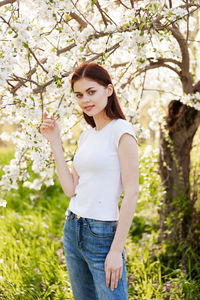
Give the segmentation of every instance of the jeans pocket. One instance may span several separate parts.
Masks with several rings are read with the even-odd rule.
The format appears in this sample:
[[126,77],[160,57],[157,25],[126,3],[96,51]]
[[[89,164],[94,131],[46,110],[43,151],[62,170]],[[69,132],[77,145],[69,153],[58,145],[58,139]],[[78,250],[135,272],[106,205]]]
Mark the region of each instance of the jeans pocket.
[[74,214],[70,211],[68,211],[65,216],[65,221],[69,221],[74,218]]
[[98,221],[93,220],[91,221],[88,219],[84,219],[86,220],[88,232],[94,237],[103,238],[113,238],[115,234],[117,225],[117,221],[102,221],[96,220]]

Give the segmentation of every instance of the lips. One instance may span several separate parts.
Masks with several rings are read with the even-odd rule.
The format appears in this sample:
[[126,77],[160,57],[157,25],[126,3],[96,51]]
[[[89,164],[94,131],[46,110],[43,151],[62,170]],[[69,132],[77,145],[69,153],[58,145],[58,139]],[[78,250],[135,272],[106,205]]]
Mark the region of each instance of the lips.
[[85,109],[89,111],[90,110],[95,106],[93,105],[89,105],[91,106],[87,106],[83,109]]

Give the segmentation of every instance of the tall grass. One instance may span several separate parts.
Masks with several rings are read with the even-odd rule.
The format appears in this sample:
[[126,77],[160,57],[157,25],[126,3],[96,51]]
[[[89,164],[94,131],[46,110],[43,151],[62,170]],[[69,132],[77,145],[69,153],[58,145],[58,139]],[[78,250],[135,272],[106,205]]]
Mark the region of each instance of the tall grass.
[[[41,193],[35,192],[21,186],[16,190],[8,192],[6,197],[7,207],[0,207],[0,299],[18,299],[22,300],[43,299],[73,299],[72,293],[65,263],[62,238],[65,215],[69,200],[63,193],[58,181],[56,180],[54,185],[46,190],[42,186]],[[163,194],[157,168],[157,153],[147,148],[140,151],[140,194],[134,219],[125,246],[129,299],[149,300],[154,299],[189,299],[194,300],[199,298],[199,288],[197,282],[192,279],[191,272],[185,269],[183,262],[177,261],[173,268],[171,263],[161,263],[161,257],[165,255],[165,246],[158,243],[159,226],[158,221],[158,209],[160,200]],[[12,150],[1,150],[0,159],[1,164],[8,163],[13,154]],[[173,260],[173,255],[169,254]]]

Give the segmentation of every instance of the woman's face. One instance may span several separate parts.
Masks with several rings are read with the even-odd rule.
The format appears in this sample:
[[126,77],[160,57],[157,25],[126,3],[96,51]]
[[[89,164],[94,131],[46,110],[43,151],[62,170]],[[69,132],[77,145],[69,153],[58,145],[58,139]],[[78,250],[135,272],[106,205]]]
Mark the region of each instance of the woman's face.
[[97,83],[97,82],[87,78],[84,78],[80,79],[74,83],[74,92],[76,96],[78,103],[78,104],[83,111],[85,113],[89,116],[94,116],[101,113],[104,113],[104,110],[107,104],[108,98],[111,94],[112,96],[113,88],[111,84],[110,84],[106,87],[103,86]]

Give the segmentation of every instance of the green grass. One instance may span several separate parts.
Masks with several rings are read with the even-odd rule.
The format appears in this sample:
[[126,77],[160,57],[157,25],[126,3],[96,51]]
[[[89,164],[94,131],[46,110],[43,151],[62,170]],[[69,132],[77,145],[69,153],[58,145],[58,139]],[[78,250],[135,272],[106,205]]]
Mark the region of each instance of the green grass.
[[[65,219],[64,215],[70,200],[64,195],[57,179],[54,185],[46,190],[43,186],[40,193],[20,186],[18,190],[9,191],[6,196],[7,208],[0,207],[0,299],[18,299],[22,300],[43,299],[73,299],[71,288],[65,264],[65,260],[63,252],[62,234]],[[174,263],[173,254],[167,253],[165,245],[158,242],[159,227],[158,222],[158,206],[163,192],[161,188],[157,167],[157,154],[153,153],[151,157],[145,155],[141,148],[140,158],[140,181],[141,189],[136,212],[125,247],[128,285],[129,299],[149,300],[154,299],[158,300],[167,299],[199,299],[199,287],[192,275],[193,266],[188,267],[187,272],[181,260]],[[4,164],[9,162],[14,153],[12,149],[3,149],[0,153],[0,163]],[[168,260],[164,263],[162,257],[168,255]]]

